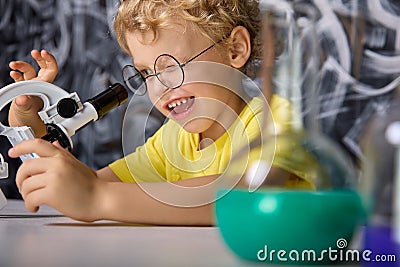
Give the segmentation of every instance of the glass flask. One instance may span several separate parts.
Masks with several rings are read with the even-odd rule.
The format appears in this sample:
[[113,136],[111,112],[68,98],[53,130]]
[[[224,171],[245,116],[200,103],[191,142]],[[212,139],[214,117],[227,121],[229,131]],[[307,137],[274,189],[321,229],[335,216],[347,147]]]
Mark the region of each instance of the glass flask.
[[[238,184],[233,188],[221,182],[217,191],[216,218],[222,237],[232,251],[241,258],[252,261],[291,264],[322,264],[345,261],[345,251],[349,248],[354,234],[363,217],[363,209],[357,189],[357,173],[349,156],[333,141],[320,132],[317,116],[319,110],[318,93],[319,85],[320,55],[316,33],[314,8],[305,2],[294,4],[283,1],[278,1],[274,4],[263,5],[263,59],[261,70],[261,95],[265,100],[265,104],[261,135],[235,154],[227,176],[234,176],[241,174]],[[243,168],[243,172],[238,172],[238,166]]]
[[[365,134],[363,147],[365,155],[363,162],[363,172],[361,186],[362,195],[367,208],[369,218],[365,228],[364,240],[363,244],[365,248],[372,252],[369,258],[374,259],[377,254],[386,258],[388,262],[382,262],[380,266],[399,266],[399,264],[395,265],[394,260],[399,258],[400,254],[400,190],[399,186],[400,176],[400,90],[397,88],[397,94],[391,103],[372,120]],[[373,262],[364,261],[364,266],[373,266]]]

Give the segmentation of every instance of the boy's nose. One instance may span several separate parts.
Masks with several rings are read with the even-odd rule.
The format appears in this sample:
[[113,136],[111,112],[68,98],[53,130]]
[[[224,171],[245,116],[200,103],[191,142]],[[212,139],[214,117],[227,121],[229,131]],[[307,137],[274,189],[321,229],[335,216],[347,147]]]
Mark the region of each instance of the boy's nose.
[[147,82],[147,86],[149,91],[152,91],[155,95],[160,96],[164,95],[166,93],[171,89],[162,83],[155,77],[154,78],[148,81]]

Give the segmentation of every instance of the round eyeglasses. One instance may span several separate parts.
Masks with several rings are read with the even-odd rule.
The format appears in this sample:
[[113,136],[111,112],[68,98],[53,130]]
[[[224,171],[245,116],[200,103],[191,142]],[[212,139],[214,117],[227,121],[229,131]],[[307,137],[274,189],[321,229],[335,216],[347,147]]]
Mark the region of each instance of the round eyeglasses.
[[169,89],[174,89],[178,88],[182,85],[184,81],[185,75],[183,68],[185,66],[190,62],[197,58],[215,46],[215,43],[202,51],[185,62],[181,64],[176,58],[169,54],[162,54],[157,57],[154,64],[154,70],[153,74],[146,73],[145,71],[140,71],[136,69],[133,65],[128,65],[124,66],[122,72],[123,80],[126,86],[137,95],[143,95],[147,92],[147,87],[155,86],[154,82],[157,80],[164,86]]

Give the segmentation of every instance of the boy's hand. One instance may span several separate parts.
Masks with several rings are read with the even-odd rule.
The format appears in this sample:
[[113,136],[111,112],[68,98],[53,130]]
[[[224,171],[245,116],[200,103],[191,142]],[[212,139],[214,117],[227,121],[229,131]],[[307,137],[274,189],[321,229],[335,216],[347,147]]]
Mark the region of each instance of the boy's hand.
[[101,198],[99,191],[104,183],[97,178],[96,172],[78,160],[70,153],[57,143],[52,143],[39,139],[34,139],[19,143],[13,148],[9,150],[9,156],[16,158],[23,154],[36,153],[40,158],[31,159],[23,162],[16,175],[16,183],[23,198],[27,209],[32,212],[36,212],[40,205],[47,205],[74,219],[84,221],[93,221],[98,219],[96,206],[99,205]]
[[10,72],[10,76],[17,82],[19,81],[30,80],[37,80],[52,83],[54,80],[58,72],[58,66],[55,57],[51,54],[45,50],[39,51],[34,49],[31,53],[32,56],[39,65],[40,69],[37,75],[35,70],[33,66],[26,62],[22,61],[13,61],[9,63],[9,67],[13,70]]
[[[20,61],[12,61],[9,65],[12,70],[9,75],[17,82],[27,80],[36,80],[53,83],[58,71],[58,66],[55,57],[45,50],[39,51],[34,49],[31,53],[32,56],[39,65],[40,69],[37,75],[33,66],[26,62]],[[39,97],[31,96],[19,96],[12,102],[9,114],[9,122],[10,126],[30,126],[33,130],[36,137],[42,137],[46,132],[45,126],[37,113],[43,108],[43,102]]]
[[23,95],[25,96],[20,96],[14,99],[10,107],[8,119],[10,126],[27,126],[31,127],[36,137],[43,137],[46,133],[46,128],[43,122],[37,113],[43,108],[43,101],[39,97],[33,96],[27,96]]

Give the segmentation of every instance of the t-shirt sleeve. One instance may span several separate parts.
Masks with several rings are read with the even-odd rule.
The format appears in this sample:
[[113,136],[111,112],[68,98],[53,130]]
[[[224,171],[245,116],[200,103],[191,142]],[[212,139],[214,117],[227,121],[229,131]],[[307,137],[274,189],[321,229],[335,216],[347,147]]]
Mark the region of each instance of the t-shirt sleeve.
[[136,151],[110,164],[109,166],[114,173],[118,176],[121,181],[126,182],[156,182],[165,181],[165,164],[161,142],[160,140],[162,135],[163,127],[151,137],[150,137],[144,145],[137,148]]

